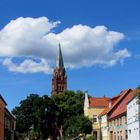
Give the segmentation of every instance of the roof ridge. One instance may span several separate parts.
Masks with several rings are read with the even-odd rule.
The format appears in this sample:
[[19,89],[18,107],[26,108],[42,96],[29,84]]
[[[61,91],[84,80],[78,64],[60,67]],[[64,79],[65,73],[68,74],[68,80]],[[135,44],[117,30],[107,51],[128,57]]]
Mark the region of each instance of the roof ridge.
[[110,97],[88,97],[91,98],[101,98],[112,99]]
[[123,91],[124,93],[121,95],[120,96],[112,106],[107,113],[109,113],[121,100],[126,94],[127,92],[128,94],[130,90],[133,91],[132,89],[128,89]]
[[[120,92],[121,93],[116,96],[110,99],[112,99],[116,97],[118,97],[118,98],[115,102],[110,108],[108,107],[104,109],[100,114],[100,116],[104,115],[110,112],[121,100],[126,95],[126,93],[129,93],[129,91],[134,91],[130,88],[126,90],[124,90]],[[107,112],[105,112],[106,110]],[[125,92],[123,93],[123,92]],[[105,112],[105,114],[104,113]],[[119,97],[118,96],[119,96]],[[108,111],[107,110],[108,110]]]

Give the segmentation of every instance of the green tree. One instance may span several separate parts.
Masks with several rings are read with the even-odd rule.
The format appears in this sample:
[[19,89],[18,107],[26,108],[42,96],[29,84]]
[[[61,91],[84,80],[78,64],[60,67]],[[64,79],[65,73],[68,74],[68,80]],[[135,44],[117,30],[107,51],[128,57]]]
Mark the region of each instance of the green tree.
[[34,131],[38,133],[44,133],[40,130],[44,130],[43,128],[45,127],[43,121],[45,113],[44,115],[45,106],[44,103],[44,98],[43,98],[36,94],[30,94],[26,99],[21,101],[19,107],[15,107],[15,109],[13,109],[12,113],[15,115],[16,119],[16,129],[18,133],[23,133],[27,134],[30,130],[31,126],[34,126]]
[[[76,125],[76,126],[74,125],[76,120],[83,128],[88,127],[85,125],[89,124],[88,126],[90,131],[90,132],[88,131],[89,134],[91,131],[90,127],[91,125],[87,119],[83,115],[84,114],[84,109],[83,111],[84,103],[84,93],[81,91],[77,91],[76,93],[72,91],[66,91],[65,93],[61,93],[57,95],[52,97],[52,99],[54,102],[56,110],[53,112],[56,114],[54,114],[57,124],[59,130],[63,127],[64,134],[66,137],[68,133],[69,135],[69,137],[74,137],[72,136],[76,135],[81,132],[81,130],[80,126]],[[87,121],[88,123],[83,123],[83,125],[82,126],[82,121]],[[73,133],[69,133],[71,130],[75,132]],[[84,117],[82,119],[82,115]],[[81,123],[78,122],[81,121]],[[84,131],[85,133],[87,132],[85,131]],[[78,117],[75,117],[76,116]],[[77,121],[78,120],[80,121]],[[68,124],[70,125],[67,125]]]
[[92,122],[82,114],[81,115],[73,116],[68,119],[64,124],[64,130],[65,130],[64,132],[64,136],[67,138],[72,138],[77,136],[81,133],[88,134],[90,134],[92,130]]
[[57,95],[52,97],[52,99],[54,103],[55,109],[54,113],[56,119],[55,121],[59,124],[57,125],[62,125],[67,119],[68,118],[71,116],[81,114],[83,113],[83,97],[82,93],[75,94],[73,91],[66,91],[65,93],[61,93]]
[[[64,93],[59,93],[58,95],[50,97],[46,96],[47,95],[40,97],[40,96],[36,94],[32,94],[26,98],[26,99],[20,102],[20,106],[15,108],[12,112],[16,116],[17,124],[17,131],[20,133],[26,133],[33,132],[29,134],[31,136],[37,133],[40,137],[42,139],[44,139],[50,136],[54,138],[58,135],[62,136],[64,134],[66,137],[69,133],[69,137],[73,138],[72,137],[77,135],[82,132],[83,133],[90,133],[91,129],[91,123],[88,119],[83,116],[84,112],[83,110],[84,102],[84,93],[80,91],[75,92],[71,91],[67,91]],[[31,126],[34,126],[32,131],[30,130]]]
[[31,95],[27,97],[28,98],[20,102],[20,106],[19,107],[15,107],[15,109],[13,109],[12,113],[15,115],[17,123],[17,131],[20,132],[26,132],[24,133],[28,132],[29,128],[34,124],[35,128],[37,128],[37,124],[39,120],[40,112],[42,110],[40,110],[42,102],[42,99],[38,96],[40,95],[35,94],[31,94]]
[[140,89],[140,85],[136,88],[139,89]]
[[138,90],[137,94],[135,95],[138,96],[138,104],[140,104],[140,90],[139,92],[140,88],[140,84],[136,89]]

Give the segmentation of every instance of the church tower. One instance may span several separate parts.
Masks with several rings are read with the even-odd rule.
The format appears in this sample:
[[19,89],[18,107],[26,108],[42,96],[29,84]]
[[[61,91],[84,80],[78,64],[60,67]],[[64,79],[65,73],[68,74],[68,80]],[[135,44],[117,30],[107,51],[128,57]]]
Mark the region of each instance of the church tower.
[[67,90],[67,77],[63,61],[63,58],[61,50],[61,46],[59,43],[59,48],[57,56],[56,65],[55,69],[54,70],[52,81],[52,95],[55,95],[63,92]]

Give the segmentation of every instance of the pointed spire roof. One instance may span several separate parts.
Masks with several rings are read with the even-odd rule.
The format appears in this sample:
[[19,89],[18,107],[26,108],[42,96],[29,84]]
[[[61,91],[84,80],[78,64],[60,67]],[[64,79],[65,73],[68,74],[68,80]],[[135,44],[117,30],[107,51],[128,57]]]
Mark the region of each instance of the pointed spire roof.
[[61,46],[59,42],[59,48],[57,56],[56,65],[57,68],[64,68],[63,57],[62,58]]

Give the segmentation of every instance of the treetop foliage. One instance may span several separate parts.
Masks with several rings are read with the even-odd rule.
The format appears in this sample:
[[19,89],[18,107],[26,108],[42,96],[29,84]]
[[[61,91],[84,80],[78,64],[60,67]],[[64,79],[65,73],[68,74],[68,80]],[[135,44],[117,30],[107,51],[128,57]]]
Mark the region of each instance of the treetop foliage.
[[136,88],[139,89],[140,89],[140,85]]
[[[84,103],[84,93],[81,91],[77,91],[76,93],[72,91],[66,91],[65,93],[61,93],[57,95],[50,97],[46,95],[45,95],[41,97],[39,95],[35,94],[30,94],[26,99],[21,101],[19,106],[14,108],[12,112],[16,117],[17,124],[17,128],[16,128],[19,133],[29,133],[32,125],[35,132],[34,134],[40,134],[40,138],[42,136],[45,138],[49,137],[49,135],[55,137],[55,134],[58,133],[63,133],[63,137],[72,137],[76,136],[80,133],[90,133],[92,128],[91,127],[91,123],[88,118],[84,117],[84,113],[83,109]],[[62,132],[60,130],[63,128]]]

